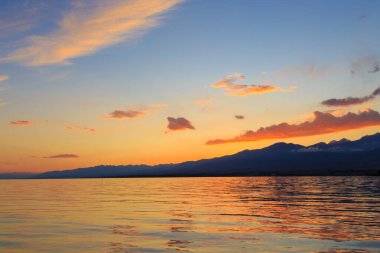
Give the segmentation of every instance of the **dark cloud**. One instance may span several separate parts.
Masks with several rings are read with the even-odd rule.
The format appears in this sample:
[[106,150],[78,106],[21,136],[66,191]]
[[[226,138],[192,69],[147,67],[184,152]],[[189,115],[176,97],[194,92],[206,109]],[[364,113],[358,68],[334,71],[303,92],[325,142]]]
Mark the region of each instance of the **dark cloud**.
[[235,115],[235,118],[238,119],[243,119],[246,118],[242,115]]
[[171,117],[167,117],[168,123],[167,129],[175,131],[178,130],[195,129],[193,125],[192,125],[190,121],[182,117],[175,118]]
[[375,98],[374,96],[367,96],[359,98],[357,97],[349,97],[341,99],[329,99],[322,102],[322,104],[328,106],[332,107],[337,106],[348,106],[362,104],[371,100]]
[[58,155],[54,155],[43,157],[44,158],[52,159],[57,158],[79,158],[79,156],[75,154],[56,154]]
[[375,96],[380,95],[380,88],[377,88],[372,94],[372,96]]
[[9,123],[10,125],[19,126],[23,126],[32,125],[33,123],[32,121],[26,120],[17,120],[13,121],[10,121]]
[[371,100],[375,99],[376,96],[380,94],[380,88],[377,88],[373,93],[367,96],[361,97],[349,97],[340,99],[336,99],[336,98],[326,100],[321,103],[323,105],[332,107],[345,106],[349,106],[362,104]]
[[111,119],[133,119],[139,117],[144,116],[162,109],[162,108],[167,107],[167,104],[159,103],[154,103],[156,104],[152,104],[140,105],[138,109],[119,110],[115,110],[107,115],[102,118]]
[[147,114],[147,111],[143,110],[115,110],[104,117],[104,118],[111,119],[132,119],[134,118],[143,116]]
[[265,140],[270,139],[278,139],[298,137],[309,136],[331,133],[355,129],[364,128],[366,127],[380,125],[380,116],[379,112],[369,109],[365,111],[354,113],[350,112],[341,116],[334,116],[332,113],[315,111],[313,121],[308,121],[297,124],[282,123],[266,127],[262,127],[255,131],[249,130],[240,135],[230,139],[218,139],[210,140],[205,144],[212,145],[230,143]]

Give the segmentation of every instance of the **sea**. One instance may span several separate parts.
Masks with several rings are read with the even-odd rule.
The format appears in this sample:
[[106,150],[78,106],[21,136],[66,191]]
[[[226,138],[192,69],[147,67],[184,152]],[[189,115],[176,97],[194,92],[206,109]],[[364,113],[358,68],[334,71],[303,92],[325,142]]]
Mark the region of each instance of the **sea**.
[[144,178],[5,180],[0,180],[0,252],[107,252],[111,253],[190,252],[220,253],[259,252],[362,253],[380,252],[380,177],[202,177],[200,178]]

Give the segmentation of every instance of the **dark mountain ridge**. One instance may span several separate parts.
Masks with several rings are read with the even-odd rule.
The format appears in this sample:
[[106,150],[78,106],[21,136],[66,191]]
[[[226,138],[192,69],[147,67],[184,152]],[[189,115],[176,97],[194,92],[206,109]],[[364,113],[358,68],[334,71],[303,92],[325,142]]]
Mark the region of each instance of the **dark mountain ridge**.
[[87,168],[59,171],[52,171],[32,176],[32,178],[91,178],[124,177],[146,177],[195,176],[269,176],[273,175],[284,176],[293,176],[297,175],[301,176],[348,175],[380,175],[380,133],[372,135],[365,136],[358,140],[352,141],[345,139],[328,143],[319,143],[309,146],[304,146],[296,144],[279,142],[265,148],[254,150],[245,150],[232,155],[215,158],[192,161],[175,164],[162,164],[153,166],[145,165],[121,165],[117,166],[109,165],[103,165]]

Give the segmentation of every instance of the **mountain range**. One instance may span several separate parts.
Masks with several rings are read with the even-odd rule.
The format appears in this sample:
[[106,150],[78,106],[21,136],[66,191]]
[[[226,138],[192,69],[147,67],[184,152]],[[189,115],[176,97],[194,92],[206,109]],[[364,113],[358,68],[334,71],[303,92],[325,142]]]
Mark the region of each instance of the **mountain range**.
[[380,133],[372,135],[365,136],[358,140],[352,141],[344,139],[327,143],[322,142],[309,146],[305,146],[289,143],[280,142],[264,148],[255,150],[245,150],[235,154],[221,157],[185,162],[176,164],[144,165],[101,165],[93,167],[68,170],[46,172],[41,174],[30,175],[25,178],[98,178],[121,177],[178,177],[201,176],[310,176],[339,176],[343,175],[352,176],[369,176],[380,175]]

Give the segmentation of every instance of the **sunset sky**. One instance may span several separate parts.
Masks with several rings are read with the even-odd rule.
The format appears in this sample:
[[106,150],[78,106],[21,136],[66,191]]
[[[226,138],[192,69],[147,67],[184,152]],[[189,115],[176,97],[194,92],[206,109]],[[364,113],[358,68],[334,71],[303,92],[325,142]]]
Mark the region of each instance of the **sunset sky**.
[[246,149],[262,148],[276,142],[291,142],[305,145],[342,138],[354,139],[380,131],[380,14],[380,1],[352,0],[309,1],[219,0],[153,0],[72,0],[62,1],[40,0],[1,0],[0,5],[0,172],[37,172],[78,168],[104,164],[148,164],[171,163],[227,155]]

